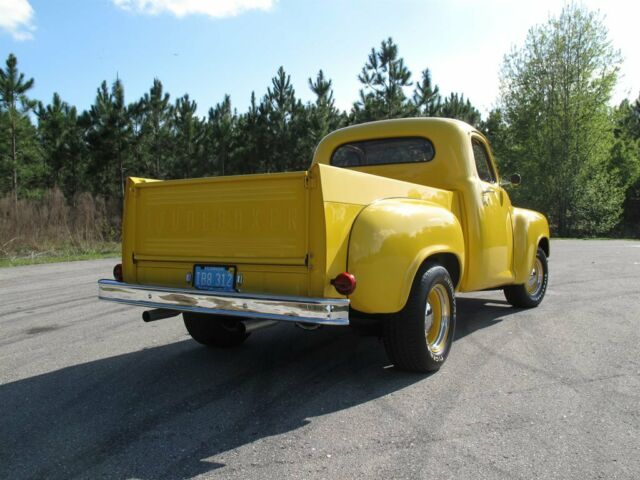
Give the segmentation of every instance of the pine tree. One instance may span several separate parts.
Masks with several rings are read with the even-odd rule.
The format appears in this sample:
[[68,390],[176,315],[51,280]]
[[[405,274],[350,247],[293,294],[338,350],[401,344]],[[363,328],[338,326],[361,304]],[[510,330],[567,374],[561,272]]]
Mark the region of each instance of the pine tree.
[[129,156],[131,148],[132,133],[131,114],[125,103],[123,83],[118,79],[112,85],[111,91],[104,80],[97,92],[96,99],[89,111],[84,113],[81,121],[87,131],[86,136],[91,158],[88,170],[93,192],[111,197],[124,198],[125,179],[127,175],[134,172],[128,172],[131,162]]
[[471,103],[468,99],[465,99],[463,94],[452,93],[447,97],[446,97],[439,108],[438,115],[442,117],[458,119],[466,122],[473,126],[480,126],[481,116],[479,112]]
[[306,136],[309,143],[307,149],[312,153],[317,143],[327,134],[343,125],[345,120],[336,107],[333,96],[332,85],[332,81],[326,78],[323,71],[319,70],[315,80],[308,78],[309,87],[316,96],[315,102],[309,106],[310,130]]
[[67,198],[72,198],[80,185],[85,162],[86,150],[83,138],[83,129],[79,126],[76,108],[63,101],[58,94],[54,93],[51,104],[44,106],[40,101],[36,112],[38,120],[38,133],[47,169],[43,184],[47,188],[56,187],[61,188]]
[[207,169],[205,163],[202,158],[204,130],[201,120],[196,116],[197,106],[196,102],[191,100],[188,94],[186,94],[177,99],[174,108],[173,123],[174,164],[170,176],[174,178],[190,178],[206,174]]
[[255,92],[252,92],[248,111],[244,114],[240,115],[238,119],[238,137],[242,140],[236,144],[234,155],[236,160],[234,166],[234,173],[252,173],[259,172],[263,163],[262,159],[266,150],[266,144],[265,131],[266,119],[263,117],[261,107],[258,105]]
[[28,149],[27,143],[33,145],[35,137],[28,113],[35,108],[36,102],[30,99],[26,94],[34,85],[34,78],[26,80],[24,74],[18,71],[17,64],[17,58],[12,54],[8,55],[5,70],[0,69],[0,108],[6,113],[6,117],[10,142],[9,158],[14,205],[17,211],[20,170],[28,163],[23,161],[28,157],[26,150]]
[[419,114],[423,116],[430,117],[438,116],[442,105],[442,100],[439,92],[439,88],[437,85],[433,85],[430,70],[428,68],[422,72],[421,82],[417,83],[413,96],[413,102]]
[[268,88],[267,93],[263,99],[259,108],[261,118],[264,122],[266,135],[263,156],[261,160],[263,161],[262,171],[269,172],[292,170],[299,166],[302,142],[297,131],[301,123],[305,121],[303,104],[296,98],[290,77],[281,65],[272,81],[272,85]]
[[382,41],[380,50],[372,49],[366,63],[358,77],[363,86],[359,93],[360,99],[354,104],[351,115],[354,123],[390,118],[411,116],[415,114],[415,106],[406,96],[404,89],[412,85],[411,78],[411,73],[398,53],[398,48],[391,38]]
[[162,83],[159,79],[155,78],[149,92],[144,94],[139,103],[142,117],[140,133],[147,169],[155,178],[164,179],[167,174],[168,153],[171,146],[171,124],[173,112],[173,108],[170,102],[170,94],[164,92]]
[[237,117],[231,107],[231,100],[229,95],[225,95],[222,102],[209,109],[207,126],[208,130],[209,155],[213,160],[209,170],[209,174],[223,175],[228,174],[234,170],[232,163],[234,152],[236,148],[236,141]]
[[146,177],[153,175],[153,161],[146,136],[143,131],[143,127],[145,120],[145,106],[142,99],[129,104],[126,109],[130,127],[130,143],[127,155],[127,161],[128,165],[127,172],[127,176]]

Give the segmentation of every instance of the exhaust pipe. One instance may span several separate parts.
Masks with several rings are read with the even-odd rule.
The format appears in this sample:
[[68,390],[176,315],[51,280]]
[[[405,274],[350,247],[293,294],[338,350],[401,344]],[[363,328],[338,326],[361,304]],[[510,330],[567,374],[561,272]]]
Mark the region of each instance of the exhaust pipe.
[[154,321],[172,317],[179,315],[181,313],[180,311],[164,309],[153,309],[155,310],[150,310],[143,312],[142,317],[143,321],[148,323]]
[[248,333],[274,326],[281,322],[270,320],[252,320],[243,322],[246,334]]

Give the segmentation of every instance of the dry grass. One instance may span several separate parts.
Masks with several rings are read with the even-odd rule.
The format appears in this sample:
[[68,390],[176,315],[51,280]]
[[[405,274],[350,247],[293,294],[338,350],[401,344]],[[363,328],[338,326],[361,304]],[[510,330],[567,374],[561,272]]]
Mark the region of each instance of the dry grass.
[[88,255],[92,256],[117,252],[119,248],[121,210],[117,204],[93,197],[87,193],[78,194],[68,202],[60,190],[54,189],[45,193],[41,199],[20,199],[16,208],[10,196],[0,199],[0,264],[37,263],[39,259],[74,257]]

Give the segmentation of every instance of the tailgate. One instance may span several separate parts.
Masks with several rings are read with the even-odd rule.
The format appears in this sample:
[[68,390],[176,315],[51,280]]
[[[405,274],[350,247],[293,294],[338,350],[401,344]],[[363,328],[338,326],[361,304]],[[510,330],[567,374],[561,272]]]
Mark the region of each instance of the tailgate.
[[241,264],[245,263],[271,265],[305,265],[307,252],[308,192],[305,186],[306,171],[278,174],[249,175],[185,180],[155,181],[133,178],[129,180],[125,208],[123,257],[134,261],[204,262]]

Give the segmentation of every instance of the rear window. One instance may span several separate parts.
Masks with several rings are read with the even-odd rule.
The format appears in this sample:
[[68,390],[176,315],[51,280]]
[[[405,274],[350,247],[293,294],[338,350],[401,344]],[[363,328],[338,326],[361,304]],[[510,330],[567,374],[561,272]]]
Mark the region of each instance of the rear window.
[[418,137],[380,139],[355,142],[342,145],[335,150],[331,158],[331,165],[338,167],[352,167],[407,163],[427,162],[433,159],[435,155],[435,150],[432,142],[427,139]]

